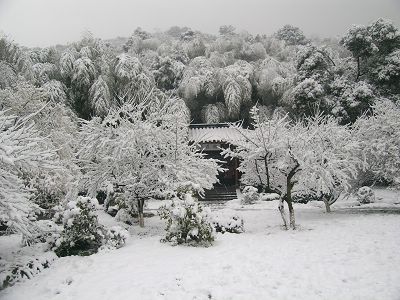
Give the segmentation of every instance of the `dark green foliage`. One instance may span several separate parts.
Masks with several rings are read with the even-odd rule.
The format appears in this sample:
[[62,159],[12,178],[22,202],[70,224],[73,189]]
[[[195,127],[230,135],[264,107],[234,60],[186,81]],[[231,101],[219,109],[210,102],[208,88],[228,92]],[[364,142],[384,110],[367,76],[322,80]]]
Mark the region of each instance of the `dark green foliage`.
[[49,268],[50,264],[57,258],[53,252],[49,252],[39,257],[23,257],[18,259],[18,262],[14,262],[6,266],[2,272],[1,277],[0,286],[0,290],[4,289],[15,284],[15,283],[24,279],[30,279],[39,273],[44,269]]
[[176,199],[168,206],[160,207],[159,214],[161,218],[167,221],[166,236],[162,241],[167,242],[171,242],[174,244],[182,244],[186,243],[192,245],[202,245],[207,246],[211,245],[214,240],[214,230],[210,220],[210,213],[208,210],[204,210],[202,206],[190,195],[186,195],[185,200]]
[[239,234],[244,232],[244,222],[242,218],[236,215],[231,215],[233,216],[217,216],[215,220],[213,221],[213,225],[216,231],[216,232],[227,233],[234,233]]
[[55,242],[55,252],[58,256],[79,255],[83,256],[95,253],[101,245],[103,236],[100,225],[98,223],[97,216],[95,213],[95,204],[91,198],[85,197],[78,197],[77,201],[70,201],[67,205],[62,217],[64,228],[57,240]]

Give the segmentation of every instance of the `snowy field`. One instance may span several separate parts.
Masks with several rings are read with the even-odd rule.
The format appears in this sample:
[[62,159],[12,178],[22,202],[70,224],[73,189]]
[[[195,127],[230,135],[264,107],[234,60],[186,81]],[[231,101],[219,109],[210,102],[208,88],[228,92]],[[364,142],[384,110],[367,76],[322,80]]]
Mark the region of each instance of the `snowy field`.
[[[382,193],[378,203],[353,208],[354,201],[346,201],[333,206],[333,213],[327,214],[315,203],[305,205],[299,204],[295,207],[299,229],[295,231],[283,231],[279,225],[281,220],[276,208],[277,202],[264,202],[235,210],[244,218],[246,232],[242,234],[218,234],[214,246],[207,248],[195,248],[184,246],[172,246],[160,243],[164,225],[157,216],[146,219],[146,226],[143,230],[135,226],[131,228],[132,236],[125,247],[114,251],[96,254],[89,257],[67,257],[59,259],[50,267],[32,279],[17,284],[0,293],[0,299],[42,300],[47,299],[207,299],[394,299],[400,299],[400,207],[398,194]],[[7,250],[3,243],[2,252]]]

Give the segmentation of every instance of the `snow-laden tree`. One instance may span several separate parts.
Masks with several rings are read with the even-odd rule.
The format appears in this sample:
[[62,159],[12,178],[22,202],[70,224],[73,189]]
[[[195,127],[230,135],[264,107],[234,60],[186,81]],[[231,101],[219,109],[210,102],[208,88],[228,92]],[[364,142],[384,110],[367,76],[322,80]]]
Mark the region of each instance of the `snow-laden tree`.
[[18,79],[17,75],[13,69],[8,63],[4,61],[0,61],[0,89],[3,89],[8,88],[13,86],[17,83]]
[[154,80],[149,73],[145,71],[142,65],[137,57],[133,57],[126,54],[120,54],[116,59],[113,72],[115,79],[115,93],[119,102],[122,103],[130,99],[133,99],[138,90],[143,88],[147,88],[154,85]]
[[184,44],[184,48],[189,58],[192,59],[196,57],[203,56],[205,55],[206,46],[205,46],[204,42],[201,37],[197,37],[192,40],[191,40]]
[[301,30],[299,28],[292,25],[287,24],[281,28],[275,33],[275,37],[280,40],[284,41],[288,45],[303,45],[307,43],[308,41]]
[[32,68],[34,75],[34,81],[37,86],[40,86],[52,80],[57,78],[57,73],[58,71],[56,65],[47,62],[45,63],[37,63],[32,66]]
[[29,56],[29,54],[16,44],[7,37],[3,35],[0,35],[0,61],[4,61],[8,63],[18,73],[23,76],[26,80],[33,81],[34,77],[32,67],[33,63]]
[[234,31],[235,33],[236,28],[232,25],[223,25],[219,27],[219,34],[222,36],[229,36],[235,34]]
[[206,105],[215,102],[216,99],[221,92],[221,87],[218,78],[218,69],[212,66],[209,60],[204,57],[195,57],[185,69],[178,90],[179,95],[185,100],[192,114],[192,118],[198,121],[201,117],[201,109]]
[[183,63],[172,59],[168,56],[166,57],[157,57],[156,63],[152,66],[153,72],[153,76],[154,76],[157,87],[163,90],[169,90],[178,88],[180,82],[182,78],[185,67]]
[[297,73],[293,76],[294,88],[285,92],[282,98],[282,104],[291,108],[292,114],[298,117],[311,116],[320,112],[330,114],[333,106],[335,106],[335,102],[340,102],[340,98],[341,94],[337,93],[333,96],[333,91],[332,84],[335,80],[344,76],[344,71],[337,67],[337,53],[327,47],[322,47],[311,44],[298,47],[298,51],[296,55],[295,64]]
[[263,44],[259,42],[255,43],[251,43],[245,42],[244,44],[243,42],[241,49],[238,51],[237,56],[238,58],[249,62],[264,59],[267,55],[265,48]]
[[345,35],[341,40],[341,44],[350,51],[352,52],[353,56],[357,62],[357,75],[356,80],[358,80],[362,74],[361,67],[361,60],[367,58],[371,56],[375,53],[379,51],[372,38],[369,34],[367,26],[355,25],[349,29]]
[[172,58],[174,60],[182,63],[186,65],[188,64],[190,59],[189,58],[181,42],[176,40],[173,40],[173,41],[166,43],[161,44],[159,48],[157,49],[157,53],[161,56],[165,57],[168,56]]
[[18,116],[18,120],[30,117],[30,121],[34,122],[33,128],[38,135],[45,139],[60,159],[60,165],[65,168],[61,171],[54,171],[50,169],[39,168],[30,172],[24,171],[24,184],[33,190],[30,196],[32,200],[43,208],[48,209],[58,204],[62,199],[67,191],[69,183],[72,177],[76,175],[76,168],[72,161],[76,147],[76,135],[78,131],[78,120],[74,113],[63,103],[56,100],[51,100],[51,95],[43,88],[38,88],[21,81],[15,89],[0,90],[0,106],[7,111],[7,115],[13,115]]
[[372,71],[371,71],[373,79],[377,87],[381,90],[383,94],[389,94],[398,95],[400,92],[400,46],[399,49],[394,51],[386,56],[380,59],[380,64],[376,68],[372,68]]
[[[338,125],[337,121],[333,118],[319,116],[292,124],[284,117],[277,115],[267,121],[262,121],[258,109],[254,107],[251,112],[253,120],[254,130],[249,130],[239,127],[235,127],[243,138],[237,142],[237,148],[225,150],[224,155],[238,157],[242,160],[239,170],[244,173],[242,180],[247,184],[260,186],[267,192],[276,192],[281,195],[281,201],[279,207],[285,227],[296,228],[292,196],[294,191],[305,191],[310,194],[314,194],[326,203],[327,212],[331,203],[337,199],[337,194],[349,188],[350,179],[355,176],[362,162],[356,154],[359,149],[358,141],[352,139],[351,132],[347,127]],[[290,216],[290,222],[287,222],[283,204],[285,201],[288,205]]]
[[210,98],[211,97],[215,96],[215,73],[216,71],[208,60],[204,57],[197,57],[192,60],[188,67],[184,70],[183,77],[179,88],[181,94],[184,98],[189,100],[193,100],[201,93],[207,94]]
[[348,192],[351,188],[350,183],[357,175],[359,170],[365,168],[366,164],[362,156],[358,155],[361,148],[359,141],[353,137],[353,133],[348,126],[338,124],[338,120],[332,117],[319,115],[302,121],[291,127],[290,131],[293,136],[293,146],[289,143],[289,152],[293,155],[293,159],[297,160],[300,169],[298,173],[294,178],[293,185],[297,185],[295,191],[305,190],[312,193],[318,198],[324,201],[327,212],[330,212],[330,205],[334,203],[342,192]]
[[[395,51],[400,49],[400,31],[396,28],[392,22],[383,19],[379,19],[366,26],[353,26],[341,40],[341,44],[345,46],[353,55],[357,62],[357,75],[356,80],[363,76],[379,83],[383,83],[382,78],[386,80],[390,72],[385,75],[379,73],[379,69],[384,68],[386,65],[393,66],[391,57]],[[394,77],[396,78],[396,72],[393,73]],[[387,88],[391,89],[390,83]],[[395,91],[398,86],[396,86]]]
[[184,190],[190,190],[201,193],[204,188],[211,188],[215,182],[218,168],[215,161],[203,159],[203,155],[197,151],[197,144],[189,144],[187,114],[182,114],[182,103],[177,99],[168,99],[159,102],[151,100],[153,91],[149,93],[146,101],[134,99],[126,103],[118,109],[114,110],[102,121],[97,117],[83,125],[79,141],[81,148],[78,153],[79,160],[84,174],[82,181],[83,186],[88,190],[89,195],[95,195],[105,184],[110,183],[114,186],[120,187],[124,191],[128,201],[137,205],[139,216],[140,225],[143,226],[143,207],[145,200],[154,197],[163,197]]
[[107,115],[112,106],[112,97],[107,83],[103,76],[99,76],[97,80],[94,82],[89,91],[89,99],[90,105],[92,110],[96,116],[103,117]]
[[219,80],[222,87],[224,98],[225,103],[228,111],[228,116],[230,119],[237,120],[240,116],[242,105],[251,103],[252,87],[251,81],[252,81],[254,71],[254,67],[250,64],[244,61],[238,61],[233,64],[223,69],[219,77]]
[[251,113],[253,130],[245,129],[238,125],[233,127],[239,132],[242,138],[236,142],[237,146],[234,150],[230,149],[225,150],[224,154],[230,156],[238,157],[241,161],[239,169],[243,173],[241,181],[246,185],[260,186],[265,192],[278,191],[272,179],[273,174],[272,169],[278,158],[286,138],[289,125],[287,118],[276,115],[269,119],[265,120],[257,107],[253,107]]
[[[49,138],[53,144],[54,148],[58,150],[59,155],[64,159],[71,159],[74,151],[75,135],[78,130],[78,123],[76,115],[59,99],[55,98],[59,96],[64,97],[63,93],[58,90],[62,88],[58,82],[51,81],[40,88],[38,88],[26,82],[21,82],[13,89],[0,90],[0,106],[10,114],[15,115],[21,118],[27,117],[30,115],[35,124],[35,128],[41,136]],[[54,84],[55,88],[50,87],[49,84]]]
[[44,138],[39,135],[38,131],[34,129],[34,124],[29,118],[18,118],[15,116],[7,115],[5,111],[0,111],[0,222],[4,224],[12,230],[21,233],[27,242],[34,238],[39,229],[33,221],[35,217],[35,213],[38,208],[30,199],[34,191],[25,184],[23,176],[27,173],[34,173],[41,169],[57,169],[59,166],[56,159],[56,153],[51,147],[49,142]]
[[368,30],[369,34],[378,48],[380,54],[388,54],[400,48],[400,32],[398,28],[389,20],[384,19],[380,18],[368,25]]
[[330,49],[326,47],[319,47],[311,44],[303,46],[300,46],[298,52],[296,56],[296,68],[298,72],[297,77],[298,75],[299,80],[303,80],[308,78],[312,78],[316,80],[321,83],[323,83],[332,79],[334,71],[335,63],[333,59],[334,55]]
[[202,121],[208,124],[212,124],[225,122],[227,120],[228,112],[227,114],[227,109],[224,103],[220,102],[215,103],[217,104],[209,104],[203,107],[202,112]]
[[59,63],[60,65],[60,73],[64,80],[68,80],[68,85],[69,85],[72,79],[74,66],[74,63],[78,55],[79,55],[75,48],[69,48],[62,53],[61,56]]
[[84,57],[78,58],[74,63],[72,73],[73,71],[72,81],[75,86],[80,87],[86,87],[90,86],[96,75],[96,70],[95,66],[90,58],[89,58],[85,56]]
[[260,98],[262,104],[269,105],[273,107],[277,105],[285,92],[289,89],[292,83],[292,76],[294,72],[293,66],[287,63],[282,63],[271,57],[268,57],[259,64],[256,68],[254,74],[254,81],[258,97]]
[[142,66],[138,58],[130,56],[126,54],[122,54],[117,57],[115,68],[115,74],[118,78],[118,79],[126,81],[134,80],[142,71]]
[[72,73],[71,90],[72,91],[71,95],[74,101],[73,107],[79,116],[86,119],[90,117],[90,109],[88,101],[89,91],[90,88],[97,75],[97,71],[95,65],[91,59],[85,56],[84,56],[74,61]]
[[358,119],[354,125],[354,134],[361,144],[361,150],[359,155],[365,156],[367,163],[367,173],[372,173],[372,178],[361,178],[361,180],[373,181],[382,180],[395,184],[400,184],[400,109],[399,105],[385,99],[375,102],[372,108],[373,113],[369,116],[365,115]]
[[[67,89],[72,108],[76,111],[79,116],[85,119],[89,119],[97,113],[93,111],[94,106],[90,103],[91,99],[90,90],[100,75],[107,82],[109,90],[113,92],[114,82],[112,77],[113,65],[115,59],[115,55],[109,47],[99,39],[94,38],[91,33],[86,33],[82,40],[74,44],[62,53],[59,62],[61,78]],[[102,90],[103,85],[96,85]]]
[[67,98],[66,91],[65,93],[66,88],[60,81],[54,80],[50,80],[41,86],[45,94],[48,98],[48,101],[51,101],[57,103],[61,103],[66,104],[67,102]]
[[320,107],[324,107],[324,103],[322,97],[324,93],[323,86],[316,81],[312,78],[307,78],[295,86],[292,91],[293,101],[292,109],[295,110],[298,115],[307,116],[314,115],[320,111]]

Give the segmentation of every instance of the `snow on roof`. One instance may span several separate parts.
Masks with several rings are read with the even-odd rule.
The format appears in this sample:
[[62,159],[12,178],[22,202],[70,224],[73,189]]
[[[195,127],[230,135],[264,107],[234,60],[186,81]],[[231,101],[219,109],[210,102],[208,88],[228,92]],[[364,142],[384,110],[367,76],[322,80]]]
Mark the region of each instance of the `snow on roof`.
[[236,129],[231,127],[226,123],[221,123],[217,124],[191,124],[189,128],[189,140],[202,143],[221,142],[232,143],[240,139],[242,136]]

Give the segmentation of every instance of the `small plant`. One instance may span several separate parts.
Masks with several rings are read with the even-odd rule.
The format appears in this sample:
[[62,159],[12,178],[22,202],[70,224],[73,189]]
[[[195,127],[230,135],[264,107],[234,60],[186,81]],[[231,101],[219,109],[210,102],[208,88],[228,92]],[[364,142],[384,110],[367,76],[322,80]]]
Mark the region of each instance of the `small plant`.
[[236,214],[235,213],[231,213],[227,214],[226,213],[222,214],[214,215],[214,219],[213,224],[216,231],[216,232],[227,233],[225,232],[232,233],[243,233],[244,231],[244,222],[242,218]]
[[101,250],[107,249],[108,250],[116,249],[120,248],[124,246],[129,236],[129,234],[127,230],[119,226],[113,226],[104,232],[104,243],[102,247],[101,245]]
[[243,190],[242,192],[243,196],[242,200],[242,204],[252,204],[259,200],[259,196],[257,188],[256,188],[252,186],[246,186]]
[[118,211],[115,216],[115,220],[126,224],[131,225],[133,224],[133,217],[132,215],[127,209],[123,208],[119,210]]
[[271,201],[278,200],[280,199],[280,195],[276,193],[261,193],[260,196],[260,200],[263,201]]
[[53,252],[47,252],[42,255],[37,257],[33,257],[25,256],[21,257],[15,262],[9,264],[5,264],[0,273],[0,290],[4,289],[15,284],[16,282],[20,281],[25,278],[29,279],[33,277],[39,273],[44,269],[49,267],[50,265],[57,257]]
[[375,195],[373,191],[370,187],[366,186],[364,186],[358,189],[356,196],[357,194],[357,200],[362,204],[366,204],[375,202]]
[[191,194],[186,194],[183,199],[175,198],[170,205],[163,206],[159,210],[159,214],[161,218],[167,221],[166,236],[162,241],[165,242],[171,242],[175,244],[180,244],[187,243],[193,245],[201,244],[207,246],[211,245],[214,240],[214,229],[210,219],[210,210],[202,207]]
[[102,243],[102,231],[97,219],[97,216],[95,211],[97,200],[92,198],[79,196],[77,200],[68,202],[63,212],[62,216],[56,213],[55,218],[61,219],[64,229],[56,238],[54,244],[54,251],[58,256],[79,255],[89,255],[95,253]]

